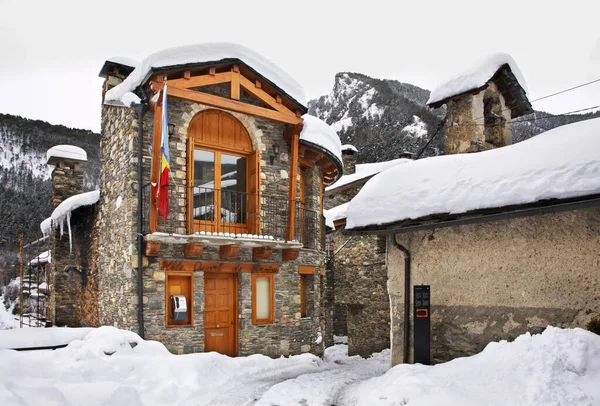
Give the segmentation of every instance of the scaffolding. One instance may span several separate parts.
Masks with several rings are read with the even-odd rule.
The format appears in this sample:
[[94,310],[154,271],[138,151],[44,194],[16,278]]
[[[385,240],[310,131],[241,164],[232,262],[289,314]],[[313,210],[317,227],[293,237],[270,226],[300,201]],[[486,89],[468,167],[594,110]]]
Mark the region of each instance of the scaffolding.
[[37,328],[49,326],[48,314],[49,296],[51,252],[49,248],[49,236],[43,237],[26,245],[23,244],[23,238],[21,234],[20,251],[20,328],[29,327]]

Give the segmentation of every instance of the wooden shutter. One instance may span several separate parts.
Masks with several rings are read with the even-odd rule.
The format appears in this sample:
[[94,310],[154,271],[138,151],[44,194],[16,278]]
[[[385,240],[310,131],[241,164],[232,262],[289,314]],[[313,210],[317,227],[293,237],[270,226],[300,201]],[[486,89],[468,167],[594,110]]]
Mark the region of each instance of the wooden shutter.
[[260,158],[259,151],[253,151],[248,157],[248,233],[260,235],[260,228],[259,224],[260,212]]

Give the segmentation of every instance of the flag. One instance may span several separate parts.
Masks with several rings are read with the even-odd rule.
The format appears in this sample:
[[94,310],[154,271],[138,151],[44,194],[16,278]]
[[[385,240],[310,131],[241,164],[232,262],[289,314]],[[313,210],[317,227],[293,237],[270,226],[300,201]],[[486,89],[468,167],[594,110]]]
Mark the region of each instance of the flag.
[[168,196],[169,198],[168,188],[170,165],[170,159],[168,147],[169,142],[168,125],[167,89],[167,84],[165,79],[163,94],[161,125],[161,152],[160,167],[159,182],[156,199],[157,198],[158,213],[166,220],[168,215],[169,207]]

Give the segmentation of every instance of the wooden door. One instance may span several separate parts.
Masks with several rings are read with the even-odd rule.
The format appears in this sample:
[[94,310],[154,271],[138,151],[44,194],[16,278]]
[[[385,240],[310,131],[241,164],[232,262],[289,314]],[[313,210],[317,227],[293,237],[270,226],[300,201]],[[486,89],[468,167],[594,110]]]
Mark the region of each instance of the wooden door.
[[205,284],[204,293],[204,318],[205,352],[214,351],[227,355],[232,356],[237,356],[237,283],[236,274],[226,273],[205,273],[204,280]]

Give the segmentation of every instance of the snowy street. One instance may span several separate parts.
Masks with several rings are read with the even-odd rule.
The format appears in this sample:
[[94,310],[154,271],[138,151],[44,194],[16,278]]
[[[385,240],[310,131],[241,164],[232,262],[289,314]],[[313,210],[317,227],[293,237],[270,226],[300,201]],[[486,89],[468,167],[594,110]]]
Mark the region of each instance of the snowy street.
[[433,366],[400,365],[389,370],[389,350],[383,351],[367,359],[346,356],[347,346],[342,344],[327,348],[323,359],[310,354],[273,359],[260,355],[232,358],[215,353],[172,355],[158,342],[143,340],[133,333],[111,327],[103,327],[95,329],[29,329],[0,331],[0,348],[12,348],[18,343],[34,346],[48,345],[67,339],[71,342],[67,347],[53,351],[24,351],[0,350],[0,405],[9,405],[281,405],[522,405],[600,405],[600,337],[586,330],[549,328],[541,335],[524,334],[512,342],[490,343],[482,353]]

